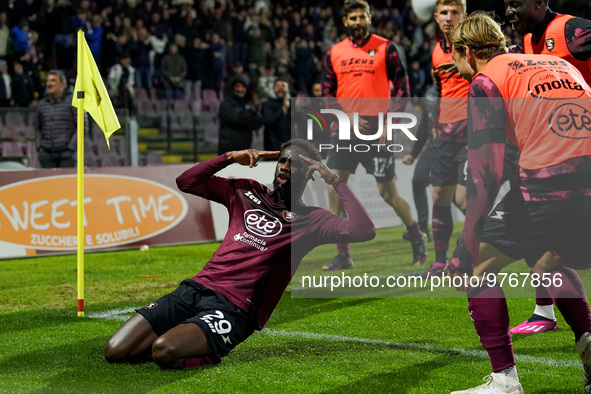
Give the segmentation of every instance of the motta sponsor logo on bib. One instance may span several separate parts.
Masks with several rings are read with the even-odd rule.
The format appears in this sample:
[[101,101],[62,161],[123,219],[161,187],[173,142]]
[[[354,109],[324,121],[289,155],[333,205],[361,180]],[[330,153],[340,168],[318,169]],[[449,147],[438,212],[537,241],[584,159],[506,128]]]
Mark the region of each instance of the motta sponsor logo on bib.
[[[314,132],[314,124],[318,125],[322,134],[328,132],[328,124],[323,114],[334,115],[338,126],[337,137],[339,143],[333,144],[321,143],[318,147],[319,151],[337,151],[361,152],[379,151],[400,152],[404,149],[402,145],[392,143],[395,131],[399,131],[412,141],[418,140],[410,130],[417,125],[417,116],[411,113],[401,112],[375,112],[374,116],[363,116],[356,112],[349,113],[338,109],[322,109],[318,112],[310,108],[304,108],[304,113],[308,116],[306,128],[308,140],[313,141],[315,137]],[[361,132],[360,118],[375,120],[370,124],[375,124],[375,129],[368,132]],[[373,106],[372,101],[352,105],[369,107]],[[377,108],[383,100],[378,101],[374,99]],[[385,136],[386,143],[380,141],[384,141],[383,136]]]
[[283,225],[279,219],[259,209],[252,209],[254,210],[249,210],[244,213],[244,217],[246,229],[252,233],[261,237],[273,237],[278,235],[281,231]]
[[[177,225],[187,214],[188,207],[186,201],[179,193],[165,185],[139,178],[111,175],[93,174],[85,176],[84,219],[84,244],[87,249],[102,248],[122,245],[146,239],[162,233]],[[77,250],[77,220],[76,175],[60,176],[37,178],[11,184],[0,188],[0,241],[23,246],[30,249],[43,250]]]
[[528,88],[531,95],[536,98],[555,100],[560,100],[566,98],[575,98],[582,97],[585,93],[584,87],[572,76],[566,72],[551,70],[544,70],[533,75],[530,80]]

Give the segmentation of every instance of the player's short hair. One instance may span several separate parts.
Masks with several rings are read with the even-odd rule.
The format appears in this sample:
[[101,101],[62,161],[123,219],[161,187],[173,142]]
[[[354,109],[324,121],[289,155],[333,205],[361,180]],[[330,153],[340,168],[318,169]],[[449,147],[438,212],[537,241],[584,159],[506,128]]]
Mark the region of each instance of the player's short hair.
[[67,79],[65,73],[61,70],[55,69],[51,69],[53,70],[49,70],[47,74],[49,75],[53,75],[57,76],[62,83],[67,84]]
[[292,146],[297,147],[305,151],[307,157],[320,162],[322,159],[320,154],[317,148],[310,142],[306,140],[299,138],[295,138],[286,142],[281,145],[280,150],[282,153],[286,149]]
[[466,2],[466,0],[436,0],[436,8],[440,5],[453,5],[453,4],[461,6],[464,12],[465,12],[467,7]]
[[345,18],[349,13],[350,13],[355,10],[360,8],[364,10],[368,15],[371,15],[370,8],[370,7],[367,1],[363,0],[345,0],[344,7]]
[[465,55],[465,46],[469,47],[476,57],[480,59],[486,59],[498,53],[507,53],[508,38],[503,33],[498,23],[490,16],[492,14],[485,12],[474,12],[465,19],[459,22],[451,33],[450,38],[455,50],[460,54]]

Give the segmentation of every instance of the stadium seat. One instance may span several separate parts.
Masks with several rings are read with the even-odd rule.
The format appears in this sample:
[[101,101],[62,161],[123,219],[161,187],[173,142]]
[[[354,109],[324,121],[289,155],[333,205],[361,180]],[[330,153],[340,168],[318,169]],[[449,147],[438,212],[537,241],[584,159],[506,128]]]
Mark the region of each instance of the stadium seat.
[[9,141],[3,141],[0,146],[1,156],[3,161],[13,160],[23,162],[23,164],[28,164],[29,158],[26,152],[25,147],[26,149],[25,143]]

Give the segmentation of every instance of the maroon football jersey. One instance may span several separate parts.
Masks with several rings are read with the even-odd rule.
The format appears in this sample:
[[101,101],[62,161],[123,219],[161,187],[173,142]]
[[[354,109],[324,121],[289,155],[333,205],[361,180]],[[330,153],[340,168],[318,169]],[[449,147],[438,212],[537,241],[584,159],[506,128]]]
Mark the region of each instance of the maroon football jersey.
[[202,270],[192,278],[204,286],[218,292],[249,314],[255,317],[259,330],[265,325],[293,276],[292,265],[295,269],[303,257],[316,246],[328,243],[344,243],[366,241],[375,236],[375,228],[367,212],[343,181],[339,181],[333,185],[343,202],[350,218],[342,218],[325,209],[307,206],[300,201],[289,208],[277,199],[276,193],[265,186],[251,179],[227,179],[213,175],[231,163],[225,154],[194,166],[178,177],[177,184],[181,190],[225,205],[229,212],[229,228],[220,246]]

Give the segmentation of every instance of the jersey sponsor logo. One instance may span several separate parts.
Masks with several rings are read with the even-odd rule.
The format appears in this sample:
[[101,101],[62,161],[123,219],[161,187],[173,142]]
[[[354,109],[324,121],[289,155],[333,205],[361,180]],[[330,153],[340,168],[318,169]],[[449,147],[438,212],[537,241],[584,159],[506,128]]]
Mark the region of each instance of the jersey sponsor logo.
[[573,76],[566,72],[554,70],[544,70],[534,74],[530,79],[528,85],[529,92],[533,97],[554,100],[568,98],[575,98],[583,96],[585,93],[585,89]]
[[252,192],[248,191],[244,193],[245,197],[246,195],[247,197],[258,205],[260,205],[262,201],[253,194]]
[[341,66],[355,65],[364,64],[373,65],[375,60],[371,59],[352,58],[348,58],[350,59],[341,60]]
[[549,123],[552,131],[556,134],[564,138],[579,139],[591,138],[591,112],[584,107],[574,103],[567,103],[560,106],[552,112]]
[[545,45],[548,52],[552,52],[555,46],[555,40],[552,36],[552,38],[547,38],[545,41]]
[[243,243],[249,245],[262,251],[266,251],[268,249],[266,246],[266,241],[256,237],[251,234],[247,232],[245,232],[242,234],[239,233],[234,236],[234,241]]
[[517,71],[519,69],[524,67],[523,63],[517,60],[514,61],[509,63],[508,64],[513,71]]
[[259,209],[252,209],[254,210],[249,210],[244,213],[244,217],[246,229],[256,235],[263,237],[273,237],[278,235],[282,229],[282,224],[279,219]]
[[553,60],[545,61],[547,60],[538,61],[531,59],[523,59],[523,62],[519,61],[518,59],[506,64],[514,71],[517,71],[527,66],[550,66],[563,67],[567,67],[570,65],[567,61],[557,58],[557,60]]
[[374,49],[372,49],[368,51],[368,54],[370,57],[374,57],[376,55],[377,51]]

